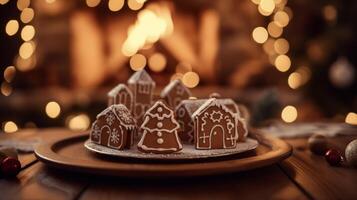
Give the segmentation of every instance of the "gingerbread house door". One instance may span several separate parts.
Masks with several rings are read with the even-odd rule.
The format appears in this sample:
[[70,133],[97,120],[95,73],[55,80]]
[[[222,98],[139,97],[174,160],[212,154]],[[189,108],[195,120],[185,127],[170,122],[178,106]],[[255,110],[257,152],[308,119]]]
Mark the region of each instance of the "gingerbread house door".
[[105,147],[108,143],[108,141],[110,134],[111,130],[110,132],[110,127],[106,125],[102,127],[101,130],[101,139],[100,143],[101,145],[105,145]]
[[210,138],[210,145],[212,149],[219,149],[224,148],[224,130],[222,126],[220,125],[216,125],[211,129]]

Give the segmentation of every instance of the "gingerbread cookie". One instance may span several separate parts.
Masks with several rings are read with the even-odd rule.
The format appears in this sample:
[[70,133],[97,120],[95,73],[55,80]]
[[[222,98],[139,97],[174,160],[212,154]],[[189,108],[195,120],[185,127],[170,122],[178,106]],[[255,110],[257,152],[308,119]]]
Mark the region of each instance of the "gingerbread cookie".
[[194,142],[196,149],[222,149],[235,148],[237,143],[238,136],[237,129],[237,116],[230,110],[220,101],[214,98],[208,100],[195,111],[192,116],[194,124]]
[[178,136],[177,131],[179,129],[179,125],[174,118],[174,114],[172,110],[166,105],[161,101],[157,101],[146,113],[144,117],[144,121],[141,127],[142,136],[138,144],[138,149],[143,152],[150,153],[171,153],[180,151],[182,149],[182,145]]
[[176,107],[182,100],[187,99],[191,96],[191,94],[188,88],[185,87],[180,80],[173,80],[175,81],[171,81],[162,91],[160,95],[162,99],[164,99],[172,109],[175,109]]
[[133,95],[133,107],[132,112],[137,121],[139,125],[142,121],[143,116],[146,110],[149,109],[152,103],[153,95],[155,87],[156,84],[145,70],[135,72],[128,81],[128,85]]
[[90,133],[90,140],[95,143],[112,148],[117,149],[128,149],[132,146],[133,142],[134,135],[136,132],[136,125],[135,120],[132,116],[130,112],[125,105],[121,104],[116,104],[110,106],[103,111],[97,115],[96,119],[92,126]]
[[122,104],[126,106],[130,111],[132,111],[133,103],[133,95],[129,88],[124,84],[119,84],[109,92],[108,93],[108,106],[115,104]]

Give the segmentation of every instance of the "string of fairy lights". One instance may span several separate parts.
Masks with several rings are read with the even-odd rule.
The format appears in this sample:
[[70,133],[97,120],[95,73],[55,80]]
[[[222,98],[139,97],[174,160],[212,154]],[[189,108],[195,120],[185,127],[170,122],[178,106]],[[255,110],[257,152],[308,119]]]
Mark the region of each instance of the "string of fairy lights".
[[[122,53],[129,58],[130,67],[135,71],[141,70],[147,66],[154,72],[161,72],[166,68],[167,60],[164,54],[159,52],[155,52],[147,57],[138,51],[142,49],[148,49],[161,38],[165,37],[171,34],[174,28],[169,9],[164,7],[158,8],[146,8],[142,9],[147,0],[106,0],[108,8],[111,12],[120,11],[127,2],[128,8],[135,11],[140,9],[136,22],[128,30],[128,35],[122,47]],[[288,0],[251,0],[257,7],[259,13],[264,16],[272,18],[266,27],[257,27],[253,30],[252,35],[254,41],[262,45],[263,49],[268,56],[271,64],[275,66],[277,70],[284,73],[289,72],[287,83],[291,89],[297,89],[303,85],[309,80],[311,73],[310,69],[305,66],[298,67],[296,70],[290,73],[292,63],[288,54],[290,46],[288,41],[283,36],[283,31],[289,23],[293,16],[292,10],[286,6]],[[14,92],[11,84],[15,76],[17,71],[27,71],[33,69],[36,65],[36,39],[35,41],[36,30],[32,23],[35,16],[35,11],[31,6],[31,0],[17,0],[16,5],[20,13],[18,19],[9,19],[4,29],[6,34],[11,38],[15,37],[19,35],[22,42],[19,48],[18,55],[14,60],[14,66],[7,66],[3,72],[4,79],[1,85],[1,94],[5,96],[9,96]],[[188,63],[183,62],[179,62],[176,67],[176,72],[172,75],[171,80],[180,79],[187,87],[192,88],[196,87],[199,83],[200,79],[198,74],[192,70],[192,66]],[[90,119],[88,115],[84,113],[80,113],[75,115],[71,115],[66,118],[66,126],[73,130],[84,130],[88,128],[90,124]],[[53,119],[58,118],[61,114],[61,107],[59,103],[54,101],[49,101],[44,107],[44,111],[49,118]],[[298,113],[297,109],[292,105],[288,105],[282,110],[281,117],[287,123],[293,122],[297,119]],[[327,20],[335,20],[337,13],[333,6],[328,6],[323,9],[323,14]],[[14,132],[18,130],[17,124],[13,121],[4,121],[3,126],[4,132]],[[345,122],[351,124],[357,124],[357,114],[352,112],[346,116]],[[93,8],[98,6],[102,1],[100,0],[84,0],[87,6]],[[0,5],[6,5],[10,0],[0,0]],[[49,4],[53,4],[57,0],[42,0]],[[148,24],[152,28],[147,28]]]

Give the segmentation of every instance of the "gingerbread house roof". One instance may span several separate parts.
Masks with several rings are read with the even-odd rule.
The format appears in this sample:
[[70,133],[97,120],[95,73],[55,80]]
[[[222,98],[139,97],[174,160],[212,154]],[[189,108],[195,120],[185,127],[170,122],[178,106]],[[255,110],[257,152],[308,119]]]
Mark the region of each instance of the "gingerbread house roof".
[[186,93],[190,94],[190,92],[188,88],[184,86],[182,82],[179,80],[174,80],[170,82],[162,91],[160,95],[162,97],[164,97],[168,95],[172,89],[176,88],[177,87],[181,87],[184,91],[185,89]]
[[138,83],[147,84],[155,85],[155,83],[150,76],[145,70],[141,70],[136,72],[129,78],[128,83],[129,84],[134,84]]
[[178,108],[182,106],[186,109],[190,116],[204,103],[208,100],[206,99],[188,99],[186,100],[182,100],[180,104],[176,107]]
[[116,96],[119,92],[123,90],[127,91],[130,95],[132,94],[129,88],[124,84],[121,83],[119,84],[111,90],[109,91],[107,95],[109,96],[107,97],[112,97]]
[[127,109],[125,105],[121,104],[116,104],[110,106],[97,115],[97,119],[98,119],[103,116],[108,114],[110,112],[114,113],[116,119],[120,121],[121,125],[123,125],[125,128],[130,130],[135,128],[136,126],[136,122],[134,118],[131,114],[129,110]]
[[215,98],[211,98],[207,100],[206,101],[206,102],[201,105],[192,115],[192,119],[193,119],[198,116],[202,114],[206,110],[210,107],[213,106],[217,106],[224,110],[232,115],[234,115],[232,111],[225,106],[222,101],[220,101]]

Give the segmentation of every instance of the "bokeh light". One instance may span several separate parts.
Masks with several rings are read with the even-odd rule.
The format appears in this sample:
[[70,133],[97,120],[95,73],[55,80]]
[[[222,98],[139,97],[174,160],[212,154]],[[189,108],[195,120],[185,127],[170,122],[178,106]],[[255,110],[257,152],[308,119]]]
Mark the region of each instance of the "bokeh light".
[[323,15],[326,20],[331,21],[332,21],[336,20],[337,16],[337,11],[335,7],[331,5],[326,5],[323,9]]
[[283,72],[285,72],[289,70],[291,65],[291,61],[289,57],[285,55],[281,55],[277,56],[274,63],[276,68],[280,71]]
[[136,0],[128,0],[127,5],[128,3],[128,7],[132,10],[138,10],[142,8],[144,4],[143,3],[143,2]]
[[109,0],[108,5],[109,10],[110,10],[114,12],[119,11],[124,5],[124,0]]
[[296,89],[301,86],[302,82],[302,78],[301,74],[297,72],[294,72],[290,74],[288,78],[288,84],[290,88],[295,89]]
[[288,14],[284,11],[279,11],[277,12],[276,12],[274,16],[274,20],[279,26],[283,27],[287,26],[289,22],[289,18]]
[[21,12],[20,19],[23,23],[29,23],[34,17],[34,10],[31,8],[26,8]]
[[164,70],[166,66],[167,62],[166,57],[161,53],[156,53],[151,56],[150,56],[148,64],[150,69],[155,72],[160,72]]
[[283,38],[280,38],[276,40],[274,44],[275,53],[276,51],[279,54],[286,54],[289,50],[290,47],[288,42],[287,40]]
[[6,25],[5,28],[6,33],[10,36],[15,35],[17,32],[19,28],[19,24],[17,20],[9,20]]
[[35,35],[35,28],[31,25],[28,25],[24,26],[21,32],[21,37],[24,41],[28,41],[32,40]]
[[48,102],[45,107],[45,111],[48,117],[52,118],[56,118],[60,115],[61,111],[61,107],[60,106],[57,102],[53,101],[49,102]]
[[17,8],[22,11],[23,10],[28,7],[29,7],[30,3],[30,0],[17,0]]
[[271,35],[271,36],[276,38],[281,36],[283,32],[283,28],[278,25],[274,20],[273,22],[271,22],[269,23],[267,28],[268,30],[269,35]]
[[346,116],[345,121],[347,123],[353,125],[357,125],[357,114],[353,112],[349,112]]
[[252,36],[255,42],[263,44],[261,43],[264,43],[268,38],[268,34],[267,30],[263,27],[257,27],[253,30],[252,35]]
[[86,3],[88,7],[94,7],[98,6],[101,0],[86,0]]
[[294,122],[297,118],[298,114],[297,109],[293,106],[289,105],[287,106],[282,110],[281,117],[284,122],[290,123]]
[[185,86],[189,88],[193,88],[197,86],[199,83],[199,79],[200,81],[198,74],[194,72],[188,72],[184,74],[182,78],[182,81]]
[[145,67],[146,63],[147,63],[146,58],[144,55],[140,54],[137,54],[133,55],[130,59],[130,65],[131,69],[135,70],[133,71],[138,71],[143,69]]
[[3,75],[5,80],[9,83],[12,81],[15,76],[16,72],[16,68],[13,66],[9,66],[4,70],[4,74]]
[[1,85],[1,93],[5,96],[10,96],[12,92],[12,88],[10,84],[5,81],[5,83],[4,81]]
[[89,128],[90,124],[90,120],[88,116],[89,115],[83,114],[79,114],[77,115],[72,115],[68,117],[66,121],[67,121],[67,127],[72,130],[81,131],[87,130]]
[[259,8],[265,13],[272,13],[274,11],[275,7],[275,2],[272,0],[261,0],[259,4]]
[[34,47],[33,47],[32,43],[28,42],[23,43],[20,47],[19,52],[19,56],[20,54],[21,58],[26,59],[30,58],[32,55],[34,51]]
[[2,5],[6,5],[4,4],[8,3],[9,0],[0,0],[0,4]]
[[18,129],[18,127],[15,122],[11,121],[7,121],[6,123],[5,121],[3,128],[4,132],[8,133],[12,133],[17,131]]

